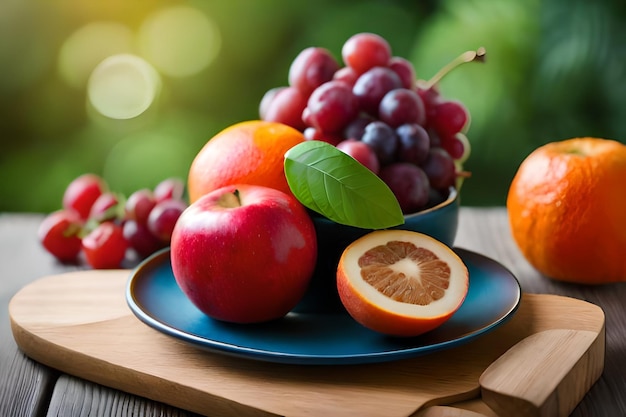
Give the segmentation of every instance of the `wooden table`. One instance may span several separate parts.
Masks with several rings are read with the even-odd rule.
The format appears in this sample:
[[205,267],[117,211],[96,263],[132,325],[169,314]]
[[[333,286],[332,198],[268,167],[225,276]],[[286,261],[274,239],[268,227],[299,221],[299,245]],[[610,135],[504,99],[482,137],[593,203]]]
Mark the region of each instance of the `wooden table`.
[[[189,416],[194,414],[156,402],[105,387],[73,377],[41,365],[22,354],[17,347],[11,333],[7,307],[11,298],[21,287],[41,277],[75,270],[80,267],[61,265],[40,247],[36,235],[37,228],[43,216],[39,214],[0,213],[0,303],[3,307],[0,311],[0,416],[130,416]],[[503,264],[517,276],[524,291],[530,293],[560,294],[585,300],[600,306],[606,314],[606,348],[605,369],[603,375],[573,412],[572,416],[626,416],[626,284],[615,284],[600,286],[582,286],[556,282],[541,276],[522,258],[509,233],[505,208],[477,208],[463,207],[461,211],[460,228],[455,245],[489,256]]]

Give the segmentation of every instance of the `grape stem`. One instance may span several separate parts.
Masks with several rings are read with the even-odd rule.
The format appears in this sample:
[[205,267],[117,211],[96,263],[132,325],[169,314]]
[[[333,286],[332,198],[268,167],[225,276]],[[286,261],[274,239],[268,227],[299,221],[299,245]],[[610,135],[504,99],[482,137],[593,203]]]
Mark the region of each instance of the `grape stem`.
[[483,46],[474,51],[467,51],[458,56],[443,67],[429,80],[426,83],[424,88],[429,89],[435,85],[447,74],[452,70],[457,67],[463,64],[471,62],[479,62],[483,63],[486,59],[486,50]]

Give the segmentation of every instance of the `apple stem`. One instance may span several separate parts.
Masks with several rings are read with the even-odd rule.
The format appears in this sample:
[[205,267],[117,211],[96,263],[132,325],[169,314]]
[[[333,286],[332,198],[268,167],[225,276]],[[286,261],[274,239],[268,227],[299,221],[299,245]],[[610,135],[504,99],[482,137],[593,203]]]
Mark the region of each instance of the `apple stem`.
[[235,189],[232,193],[228,193],[224,194],[219,198],[218,203],[221,207],[228,208],[236,208],[241,206],[241,200],[239,190]]
[[431,88],[435,85],[447,74],[452,70],[457,67],[465,63],[474,62],[479,62],[483,63],[486,59],[486,50],[483,46],[474,51],[467,51],[463,53],[451,61],[439,70],[431,79],[426,82],[425,87],[427,89]]

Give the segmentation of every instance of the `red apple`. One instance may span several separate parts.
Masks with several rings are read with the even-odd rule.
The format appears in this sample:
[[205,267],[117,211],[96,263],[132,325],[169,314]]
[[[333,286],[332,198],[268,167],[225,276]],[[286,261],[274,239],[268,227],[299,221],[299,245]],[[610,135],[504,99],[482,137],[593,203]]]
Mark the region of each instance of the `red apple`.
[[223,321],[242,323],[262,322],[280,318],[287,314],[303,297],[314,270],[317,256],[317,242],[314,226],[305,208],[292,196],[271,188],[253,185],[231,185],[216,190],[205,195],[190,205],[181,215],[176,223],[171,240],[171,262],[174,276],[179,286],[193,304],[210,317]]

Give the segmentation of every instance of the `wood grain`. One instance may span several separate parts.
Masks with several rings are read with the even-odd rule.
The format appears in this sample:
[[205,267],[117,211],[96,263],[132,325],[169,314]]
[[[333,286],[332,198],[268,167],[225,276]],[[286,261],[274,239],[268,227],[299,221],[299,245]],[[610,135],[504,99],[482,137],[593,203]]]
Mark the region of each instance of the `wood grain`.
[[[594,382],[599,378],[603,368],[604,352],[604,337],[598,337],[597,332],[566,329],[551,329],[534,334],[521,341],[490,365],[480,378],[483,400],[500,415],[537,416],[552,416],[565,417],[569,415]],[[550,378],[542,377],[549,374]]]
[[[62,375],[56,383],[46,416],[51,417],[57,416],[62,417],[70,416],[81,417],[122,417],[126,416],[159,417],[199,417],[199,415],[169,406],[165,404],[146,399],[67,375]],[[81,399],[79,408],[73,400],[77,398]]]
[[620,393],[626,391],[626,312],[623,300],[626,300],[626,282],[603,285],[579,285],[551,280],[538,272],[523,258],[510,233],[506,209],[502,207],[462,207],[457,238],[454,244],[483,254],[503,264],[518,278],[525,293],[557,294],[588,301],[602,308],[606,318],[606,347],[604,372],[599,381],[593,386],[583,402],[573,410],[571,417],[626,415],[626,396]]
[[0,416],[14,416],[33,417],[44,415],[47,408],[49,399],[57,377],[57,372],[26,357],[19,351],[13,339],[9,336],[0,340]]
[[523,338],[541,331],[560,328],[594,332],[600,336],[604,325],[604,316],[601,309],[589,303],[564,297],[541,295],[524,295],[522,303],[514,318],[497,330],[461,347],[413,359],[381,364],[350,366],[303,366],[275,364],[237,359],[199,350],[155,331],[137,320],[125,304],[124,291],[129,271],[85,271],[45,277],[22,289],[11,301],[9,309],[14,337],[24,352],[38,361],[73,375],[111,387],[205,415],[318,415],[407,416],[427,406],[448,404],[478,396],[480,374],[496,359]]
[[484,414],[473,411],[455,407],[445,406],[433,406],[423,410],[419,411],[414,417],[488,417]]
[[53,259],[49,259],[36,239],[36,231],[42,215],[14,215],[0,214],[0,303],[1,307],[0,312],[0,416],[32,417],[45,415],[51,393],[59,373],[25,356],[18,348],[11,334],[7,306],[12,296],[25,284],[44,275],[65,272],[75,268],[58,264]]
[[[462,206],[456,245],[475,251],[499,261],[516,275],[526,293],[559,294],[588,301],[602,308],[606,316],[606,352],[604,373],[572,413],[570,417],[607,416],[626,416],[626,372],[626,311],[624,307],[626,296],[626,283],[597,286],[572,285],[553,281],[539,274],[522,258],[510,235],[505,207],[470,207]],[[18,350],[11,333],[7,308],[9,300],[21,287],[44,276],[77,270],[80,266],[59,264],[41,248],[36,238],[36,230],[44,214],[32,213],[0,213],[0,343],[0,416],[17,417],[45,414],[45,405],[50,399],[50,392],[41,385],[54,386],[58,373],[28,358]],[[159,402],[110,389],[96,389],[97,385],[74,377],[62,376],[57,383],[62,385],[68,378],[74,381],[70,389],[55,390],[55,403],[64,413],[55,415],[52,407],[49,416],[85,416],[83,407],[100,410],[97,415],[127,417],[138,415],[168,417],[186,415],[183,411],[172,408],[159,408]],[[454,406],[484,414],[489,417],[496,417],[482,401],[474,399],[453,404]],[[120,397],[134,404],[146,404],[136,411],[132,408],[122,409],[117,406]],[[208,416],[220,416],[211,411]]]

